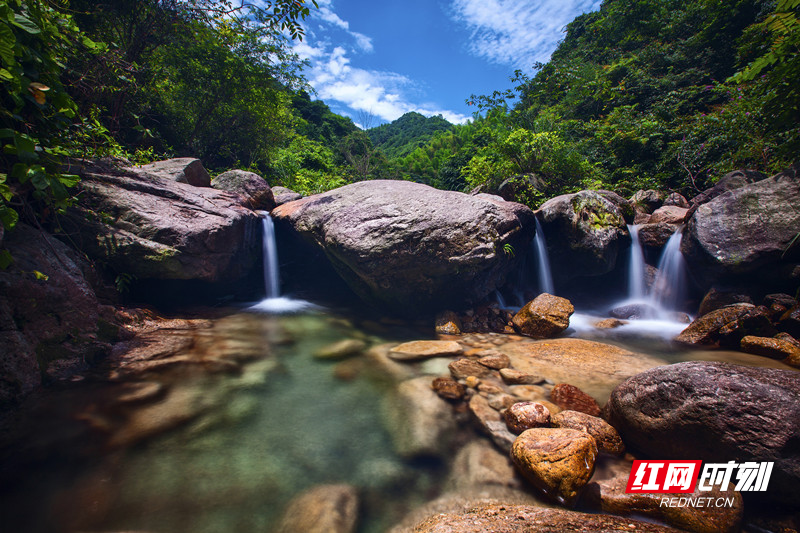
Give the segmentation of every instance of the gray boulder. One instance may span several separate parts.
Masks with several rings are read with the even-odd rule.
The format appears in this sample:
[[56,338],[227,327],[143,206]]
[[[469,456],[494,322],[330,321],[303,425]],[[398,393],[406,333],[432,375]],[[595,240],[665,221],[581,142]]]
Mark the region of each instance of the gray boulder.
[[800,209],[800,179],[788,172],[731,190],[698,207],[690,219],[681,244],[681,250],[693,275],[706,287],[723,280],[732,283],[744,281],[746,286],[756,282],[768,282],[778,288],[783,284],[797,284],[792,279],[800,258]]
[[[800,380],[796,371],[767,368],[754,368],[723,363],[687,362],[651,369],[628,379],[615,388],[606,407],[606,418],[619,432],[628,446],[655,458],[696,459],[719,463],[730,461],[775,461],[767,497],[792,505],[800,504],[800,398]],[[757,494],[745,491],[745,498]]]
[[209,188],[200,188],[148,174],[125,172],[107,172],[102,174],[86,173],[82,175],[80,201],[66,221],[78,241],[78,246],[93,258],[105,262],[118,273],[124,273],[140,279],[223,281],[234,281],[249,272],[260,256],[260,246],[258,237],[259,219],[255,213],[241,206],[238,195]]
[[620,249],[630,242],[624,218],[620,210],[615,204],[596,192],[587,190],[572,194],[558,196],[544,203],[537,213],[545,235],[552,270],[555,276],[565,280],[577,277],[602,275],[614,269]]
[[667,197],[666,192],[651,189],[647,190],[638,190],[630,199],[637,210],[647,213],[652,213],[663,205]]
[[242,170],[230,170],[219,175],[211,181],[211,187],[220,190],[236,193],[242,196],[244,200],[244,206],[254,210],[263,210],[270,211],[276,206],[271,188],[262,177],[255,173]]
[[439,190],[414,182],[374,180],[356,183],[279,206],[271,213],[279,225],[288,226],[314,247],[321,248],[337,272],[360,297],[399,313],[411,314],[462,306],[482,299],[504,283],[506,275],[513,271],[529,245],[535,231],[534,214],[526,207],[515,203],[491,200],[456,192]]
[[152,163],[130,168],[133,172],[148,174],[181,183],[186,183],[198,187],[210,187],[210,176],[198,158],[175,158],[170,160],[157,161]]
[[279,186],[273,186],[272,191],[273,195],[276,206],[281,205],[285,203],[303,198],[302,195],[292,190],[285,187]]

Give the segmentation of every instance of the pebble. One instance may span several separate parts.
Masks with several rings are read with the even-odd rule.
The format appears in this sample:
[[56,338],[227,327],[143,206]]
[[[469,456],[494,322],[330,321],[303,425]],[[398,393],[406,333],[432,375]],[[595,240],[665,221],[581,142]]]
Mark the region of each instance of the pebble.
[[451,378],[445,377],[437,377],[432,382],[432,387],[436,394],[445,399],[452,400],[460,400],[466,395],[466,387]]
[[461,379],[473,376],[480,378],[490,374],[490,369],[480,364],[474,360],[465,358],[462,358],[451,362],[448,366],[451,374],[455,379]]
[[523,372],[512,368],[500,368],[500,374],[503,380],[508,384],[518,384],[523,385],[527,384],[534,385],[546,381],[540,376]]
[[519,434],[528,429],[540,427],[545,427],[549,425],[551,416],[549,411],[545,406],[540,403],[534,402],[517,402],[506,409],[504,413],[504,419],[509,430],[515,434]]

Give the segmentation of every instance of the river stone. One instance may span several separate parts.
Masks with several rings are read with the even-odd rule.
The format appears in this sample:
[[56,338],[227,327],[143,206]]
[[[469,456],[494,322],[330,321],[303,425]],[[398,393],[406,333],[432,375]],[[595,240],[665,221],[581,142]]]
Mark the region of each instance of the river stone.
[[[618,476],[609,480],[594,482],[587,485],[581,498],[581,502],[600,512],[625,516],[647,517],[690,532],[699,533],[734,533],[739,531],[743,514],[743,500],[741,494],[733,490],[732,486],[726,491],[721,491],[717,485],[710,491],[702,491],[695,489],[694,493],[681,494],[643,493],[626,493],[628,476]],[[694,498],[728,498],[733,500],[733,507],[695,506],[670,507],[661,503],[663,498],[679,497]]]
[[452,376],[456,379],[464,379],[470,376],[479,377],[477,378],[487,376],[492,372],[489,368],[482,365],[473,359],[463,358],[450,362],[448,367]]
[[367,344],[363,341],[358,339],[344,339],[325,346],[314,352],[314,357],[320,359],[341,359],[360,354],[367,348]]
[[480,429],[489,436],[496,445],[502,450],[509,451],[517,436],[509,431],[501,414],[496,410],[490,406],[487,399],[478,394],[471,396],[468,407]]
[[492,369],[499,370],[504,369],[510,366],[510,360],[507,355],[500,353],[491,353],[493,354],[486,355],[478,359],[479,363],[487,367]]
[[573,429],[551,428],[533,428],[525,431],[514,441],[511,451],[511,459],[522,474],[528,480],[548,497],[557,501],[568,505],[575,501],[581,488],[588,482],[594,471],[594,464],[598,452],[595,440],[587,433]]
[[544,378],[538,375],[520,371],[512,368],[502,368],[499,372],[501,377],[506,384],[513,385],[535,385],[544,382]]
[[551,423],[555,427],[574,429],[588,433],[594,438],[597,444],[599,452],[615,455],[622,455],[625,450],[622,440],[617,431],[603,419],[595,416],[592,416],[582,412],[571,410],[565,410],[556,414],[551,417]]
[[385,401],[387,412],[387,426],[391,434],[397,453],[405,458],[443,455],[447,452],[456,427],[451,406],[432,390],[430,378],[424,376],[405,381],[399,384],[394,394],[388,396]]
[[542,293],[520,309],[520,310],[513,318],[513,323],[517,331],[525,335],[535,338],[549,338],[557,335],[565,330],[569,325],[569,318],[574,312],[574,307],[569,300],[546,293]]
[[697,318],[685,329],[677,336],[675,340],[682,343],[692,345],[712,345],[718,343],[720,336],[720,330],[727,325],[735,322],[745,316],[755,308],[753,304],[742,303],[727,306],[710,312]]
[[515,271],[535,233],[535,219],[531,210],[520,204],[486,199],[457,192],[440,190],[414,182],[387,180],[369,180],[355,183],[324,193],[283,204],[273,211],[273,217],[285,226],[289,226],[309,243],[323,250],[337,272],[357,294],[367,301],[396,312],[417,316],[422,312],[461,307],[480,301],[504,283],[506,276]]
[[276,531],[280,533],[355,533],[357,524],[359,501],[357,489],[350,485],[341,484],[337,485],[321,485],[313,487],[292,499],[287,508]]
[[600,329],[614,329],[628,324],[627,321],[614,318],[607,318],[594,323],[594,327]]
[[282,186],[275,186],[271,188],[276,206],[303,198],[302,195],[292,190]]
[[457,314],[451,311],[445,311],[438,314],[435,319],[435,330],[437,334],[444,335],[460,335],[462,326],[459,318]]
[[584,531],[589,532],[677,533],[679,530],[656,524],[604,514],[589,514],[553,508],[547,508],[525,505],[511,505],[502,503],[470,507],[459,513],[439,513],[416,525],[413,529],[401,530],[393,530],[392,533],[478,533],[543,533]]
[[723,363],[701,362],[686,362],[652,369],[635,376],[620,384],[613,392],[606,408],[607,420],[617,429],[628,446],[654,457],[668,457],[672,459],[699,459],[713,462],[774,461],[774,468],[766,495],[774,500],[795,506],[800,504],[800,449],[797,438],[800,433],[800,381],[797,371],[767,368],[754,368]]
[[456,455],[452,465],[448,479],[445,484],[446,490],[466,489],[482,485],[496,485],[517,488],[521,488],[521,483],[511,462],[508,455],[499,451],[485,439],[476,439],[463,446]]
[[83,172],[78,203],[69,212],[64,224],[82,249],[93,259],[103,262],[119,273],[124,273],[139,279],[182,280],[197,280],[209,282],[235,281],[249,273],[261,257],[259,216],[241,206],[237,195],[209,188],[195,187],[145,173],[138,174],[110,169],[102,174]]
[[571,384],[561,383],[554,386],[550,394],[551,401],[563,409],[577,411],[593,416],[599,416],[601,411],[600,407],[595,399]]
[[750,336],[745,336],[741,341],[740,345],[742,351],[753,354],[768,357],[775,359],[783,359],[791,357],[800,357],[800,348],[790,342],[777,338],[773,338]]
[[512,433],[519,434],[528,429],[549,426],[550,420],[550,412],[545,406],[537,402],[516,402],[510,406],[504,411],[503,415],[507,426]]
[[612,388],[625,379],[645,370],[663,364],[661,360],[642,354],[631,352],[612,345],[579,339],[565,338],[542,341],[519,341],[501,345],[497,349],[509,356],[513,368],[526,373],[545,377],[552,382],[568,382],[591,394],[597,399],[604,401]]
[[191,158],[176,158],[167,160],[159,161],[131,168],[134,172],[148,174],[180,183],[184,183],[197,187],[211,187],[211,178],[199,159]]
[[438,377],[433,380],[431,385],[436,394],[445,399],[450,400],[460,400],[466,395],[466,387],[455,380],[451,378],[443,377]]
[[389,351],[389,357],[396,360],[403,361],[414,361],[436,357],[446,357],[460,354],[463,350],[460,344],[454,341],[411,341],[396,346]]
[[653,212],[647,224],[654,224],[665,223],[675,225],[683,224],[684,219],[689,209],[675,206],[662,206]]
[[211,182],[211,187],[220,190],[236,193],[242,196],[245,200],[245,207],[255,210],[263,210],[270,211],[276,206],[272,191],[264,178],[255,173],[242,170],[231,170],[218,175]]
[[594,191],[582,191],[577,193],[558,196],[544,203],[537,213],[546,238],[549,258],[553,275],[562,280],[568,280],[576,277],[597,276],[611,272],[616,265],[618,253],[630,240],[623,215],[618,207]]
[[796,237],[800,231],[800,210],[795,209],[800,203],[800,179],[790,170],[758,182],[748,184],[719,196],[709,202],[699,206],[690,219],[681,244],[681,250],[692,273],[708,286],[717,281],[736,281],[752,285],[754,280],[789,289],[794,282],[781,273],[784,267],[800,262],[800,241]]

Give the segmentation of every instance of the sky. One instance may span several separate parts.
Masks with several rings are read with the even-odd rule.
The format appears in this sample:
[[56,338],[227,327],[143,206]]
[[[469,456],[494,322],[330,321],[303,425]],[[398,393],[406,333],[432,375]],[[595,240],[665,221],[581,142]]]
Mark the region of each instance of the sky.
[[310,63],[304,74],[317,94],[333,111],[350,117],[360,126],[373,127],[396,119],[405,113],[415,111],[427,116],[440,114],[452,123],[464,123],[477,109],[465,103],[471,94],[487,94],[513,87],[509,79],[516,68],[532,75],[534,62],[546,62],[563,36],[564,27],[579,14],[599,9],[600,0],[319,0],[319,7],[305,20],[306,35],[303,41],[294,44],[296,53]]

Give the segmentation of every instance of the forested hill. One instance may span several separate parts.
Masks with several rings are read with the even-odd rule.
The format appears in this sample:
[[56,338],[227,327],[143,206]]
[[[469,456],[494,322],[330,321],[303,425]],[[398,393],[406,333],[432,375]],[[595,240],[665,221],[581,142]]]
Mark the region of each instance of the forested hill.
[[392,122],[367,130],[367,134],[375,147],[381,149],[387,157],[393,158],[406,156],[418,147],[423,145],[433,137],[436,132],[447,131],[454,126],[440,115],[427,118],[418,112],[409,112]]
[[707,186],[726,172],[739,168],[752,168],[773,174],[795,161],[800,153],[800,91],[795,80],[800,79],[800,2],[796,0],[724,0],[689,2],[674,0],[606,0],[598,11],[581,15],[568,25],[566,35],[549,63],[516,73],[514,90],[469,98],[484,113],[473,122],[441,134],[396,163],[401,175],[443,187],[467,190],[477,186],[494,191],[504,179],[530,183],[523,175],[536,174],[537,188],[522,186],[520,200],[535,206],[546,197],[583,188],[610,188],[628,194],[640,188],[670,189],[690,194]]

